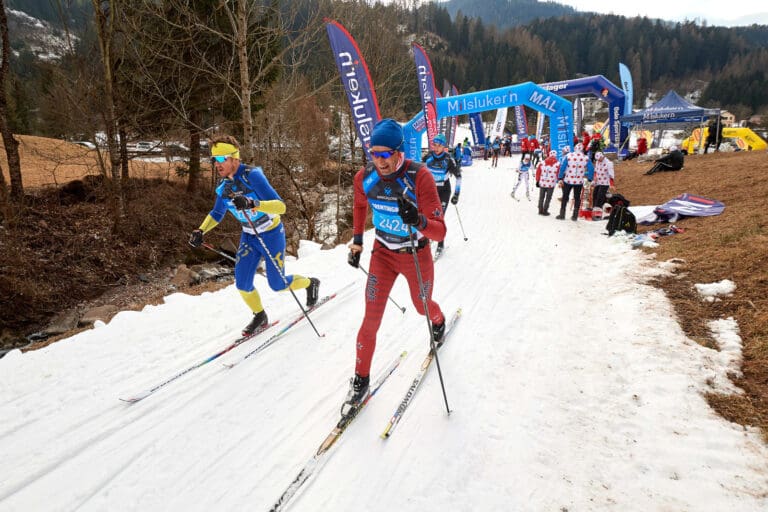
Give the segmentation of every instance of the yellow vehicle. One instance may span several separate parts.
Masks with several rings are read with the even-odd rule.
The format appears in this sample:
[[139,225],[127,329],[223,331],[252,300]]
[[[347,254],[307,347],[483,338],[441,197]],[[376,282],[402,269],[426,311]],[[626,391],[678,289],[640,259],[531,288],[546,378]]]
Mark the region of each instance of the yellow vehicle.
[[[748,128],[723,128],[723,139],[736,139],[736,142],[740,149],[745,150],[765,151],[768,147],[768,143],[758,136],[755,132]],[[694,154],[699,148],[703,148],[708,134],[708,127],[705,127],[703,133],[703,142],[701,138],[701,128],[694,129],[690,137],[684,139],[681,145],[681,149],[685,150],[688,154]]]

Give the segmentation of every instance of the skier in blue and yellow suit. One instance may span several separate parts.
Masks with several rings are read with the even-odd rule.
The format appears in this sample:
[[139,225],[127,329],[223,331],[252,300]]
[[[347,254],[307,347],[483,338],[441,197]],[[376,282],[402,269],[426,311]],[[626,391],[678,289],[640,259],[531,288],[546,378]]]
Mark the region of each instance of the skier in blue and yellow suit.
[[216,190],[217,197],[213,208],[198,229],[193,231],[189,242],[194,248],[203,244],[203,235],[218,225],[228,210],[242,225],[242,232],[235,265],[235,285],[254,315],[252,320],[243,330],[244,337],[269,323],[254,283],[254,278],[259,261],[263,257],[266,263],[266,272],[269,285],[275,292],[289,288],[293,290],[307,289],[307,306],[311,307],[317,303],[320,280],[296,275],[284,275],[285,231],[280,217],[286,210],[286,205],[270,184],[260,167],[250,167],[240,161],[239,145],[232,136],[222,136],[211,142],[212,163],[222,180]]

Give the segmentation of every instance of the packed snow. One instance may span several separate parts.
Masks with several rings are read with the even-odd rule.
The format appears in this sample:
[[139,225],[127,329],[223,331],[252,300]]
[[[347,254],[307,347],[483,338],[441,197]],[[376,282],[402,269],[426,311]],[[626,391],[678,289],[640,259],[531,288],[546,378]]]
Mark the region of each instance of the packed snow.
[[732,281],[728,279],[724,279],[714,283],[699,283],[695,284],[696,291],[707,300],[712,301],[717,297],[723,295],[730,295],[736,288],[736,284]]
[[[757,431],[728,422],[707,406],[704,392],[738,392],[728,378],[742,357],[738,327],[732,319],[711,319],[722,353],[686,339],[663,292],[646,283],[674,266],[632,248],[625,238],[605,236],[605,222],[563,221],[537,215],[536,203],[510,199],[518,157],[502,158],[497,170],[481,159],[465,169],[460,203],[448,210],[446,250],[435,269],[435,297],[446,314],[463,307],[463,317],[439,354],[451,414],[446,411],[434,364],[391,439],[379,436],[408,388],[428,350],[426,321],[416,314],[403,279],[399,279],[391,295],[406,312],[389,305],[380,330],[372,369],[374,378],[403,349],[409,354],[328,454],[328,460],[288,506],[293,511],[727,511],[768,511],[768,452]],[[346,264],[346,245],[323,251],[315,244],[304,244],[298,259],[287,259],[287,271],[321,278],[321,296],[341,289],[337,297],[311,315],[323,338],[318,338],[304,320],[273,345],[229,370],[223,365],[254,348],[299,312],[291,294],[271,292],[262,276],[255,278],[270,317],[283,321],[266,333],[167,385],[137,404],[118,400],[154,386],[225,348],[251,317],[233,286],[199,296],[172,293],[163,304],[117,314],[111,321],[37,351],[8,353],[0,362],[0,511],[269,510],[334,426],[354,368],[356,334],[363,315],[365,275]],[[367,232],[363,266],[367,268],[373,235]]]

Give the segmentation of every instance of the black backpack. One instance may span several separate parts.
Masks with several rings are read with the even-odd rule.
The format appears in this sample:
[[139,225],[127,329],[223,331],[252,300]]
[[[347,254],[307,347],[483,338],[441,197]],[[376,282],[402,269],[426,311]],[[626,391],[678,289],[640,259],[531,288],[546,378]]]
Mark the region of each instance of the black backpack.
[[637,224],[635,216],[627,207],[620,205],[612,208],[607,224],[608,235],[611,236],[617,231],[624,231],[628,233],[637,233]]
[[626,207],[630,206],[630,201],[620,194],[614,193],[607,196],[607,201],[613,209],[618,206],[622,206]]

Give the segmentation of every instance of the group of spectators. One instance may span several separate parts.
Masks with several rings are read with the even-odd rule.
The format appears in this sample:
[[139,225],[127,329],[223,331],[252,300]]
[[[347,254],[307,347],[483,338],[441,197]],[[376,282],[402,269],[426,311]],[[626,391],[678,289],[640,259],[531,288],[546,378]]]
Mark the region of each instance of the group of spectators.
[[[508,135],[504,135],[504,137],[497,136],[492,140],[488,136],[485,141],[484,160],[492,159],[492,167],[498,167],[498,156],[512,156],[512,137]],[[542,139],[541,143],[534,135],[521,136],[520,143],[521,157],[519,162],[522,162],[527,154],[530,158],[534,167],[542,158],[542,154],[546,153],[549,148],[546,139]]]

